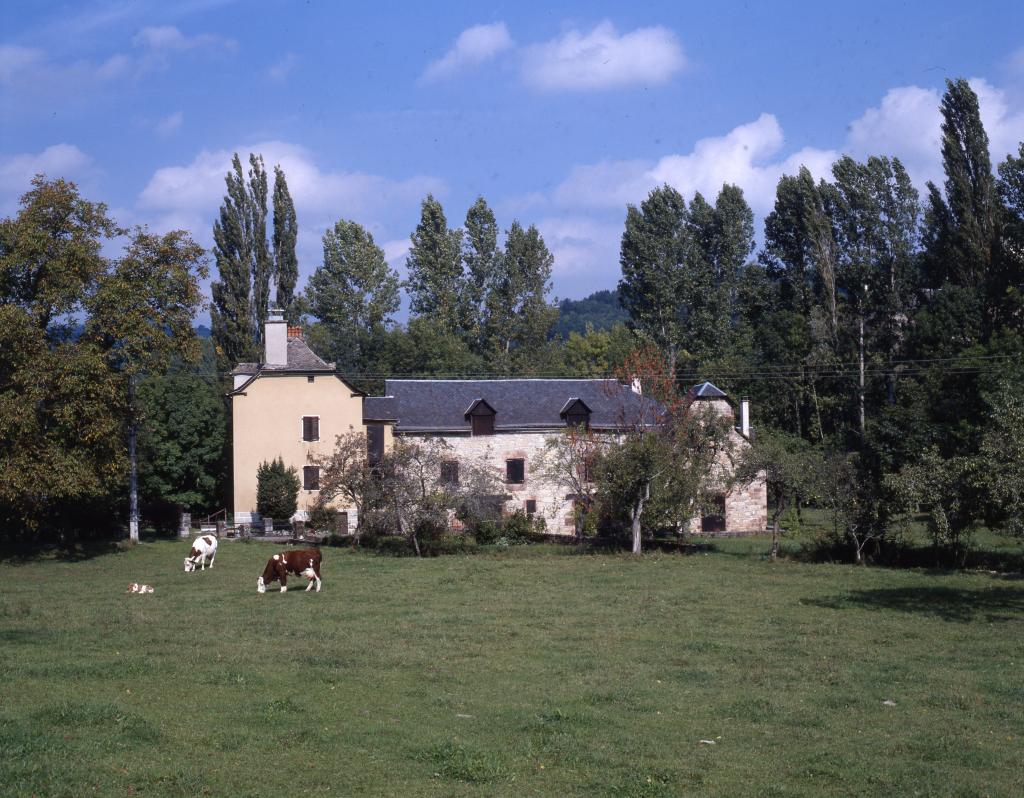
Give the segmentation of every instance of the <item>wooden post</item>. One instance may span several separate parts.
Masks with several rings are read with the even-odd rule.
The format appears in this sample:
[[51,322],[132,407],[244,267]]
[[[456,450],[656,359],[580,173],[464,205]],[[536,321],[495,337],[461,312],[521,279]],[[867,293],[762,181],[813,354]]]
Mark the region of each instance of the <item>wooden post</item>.
[[264,535],[272,535],[274,530],[273,529],[273,518],[264,517],[263,521],[264,527]]
[[225,521],[221,520],[216,520],[216,533],[218,538],[222,538],[225,536],[226,526]]

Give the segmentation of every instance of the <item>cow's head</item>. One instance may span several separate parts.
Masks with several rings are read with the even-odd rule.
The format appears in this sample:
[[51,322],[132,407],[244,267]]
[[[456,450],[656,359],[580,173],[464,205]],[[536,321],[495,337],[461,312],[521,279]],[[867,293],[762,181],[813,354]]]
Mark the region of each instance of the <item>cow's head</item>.
[[195,570],[196,566],[196,562],[190,557],[186,557],[184,560],[184,572],[191,572]]

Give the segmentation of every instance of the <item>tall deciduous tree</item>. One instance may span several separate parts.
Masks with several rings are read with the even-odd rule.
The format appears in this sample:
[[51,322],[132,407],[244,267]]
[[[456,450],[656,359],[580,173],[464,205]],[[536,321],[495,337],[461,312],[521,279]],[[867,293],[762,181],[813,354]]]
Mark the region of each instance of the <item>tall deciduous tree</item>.
[[481,351],[484,345],[484,332],[488,325],[488,297],[494,289],[501,267],[501,253],[498,246],[498,226],[492,210],[481,195],[467,211],[462,255],[466,273],[467,313],[466,326],[467,340],[476,351]]
[[276,305],[284,311],[285,317],[289,324],[297,324],[299,320],[298,309],[295,305],[295,290],[298,278],[298,266],[296,247],[298,233],[296,212],[288,187],[285,175],[280,166],[275,166],[274,171],[275,176],[273,194],[273,244],[274,272],[276,279]]
[[996,225],[998,221],[997,194],[989,152],[989,141],[981,120],[977,95],[963,78],[949,81],[940,106],[943,118],[941,151],[945,176],[945,199],[933,184],[928,183],[930,207],[928,232],[930,277],[936,287],[946,281],[963,286],[984,285],[993,263]]
[[25,537],[87,524],[91,507],[101,508],[123,478],[125,458],[120,436],[124,399],[120,384],[112,376],[100,346],[73,334],[110,265],[101,248],[121,231],[107,215],[106,206],[83,199],[74,184],[60,179],[49,181],[40,175],[33,179],[31,189],[23,196],[17,216],[0,220],[0,530],[11,536]]
[[407,259],[408,278],[406,286],[410,296],[410,308],[413,315],[432,318],[451,332],[462,332],[467,315],[466,289],[463,277],[461,251],[461,230],[449,228],[442,206],[432,195],[428,195],[421,205],[421,219],[411,237],[411,246]]
[[249,158],[250,166],[248,180],[250,198],[249,209],[251,216],[250,224],[252,253],[251,271],[252,279],[252,318],[253,332],[257,346],[261,348],[263,343],[264,327],[268,314],[270,298],[270,285],[274,270],[274,261],[267,238],[267,219],[268,179],[262,156],[250,154]]
[[679,293],[682,284],[687,210],[685,200],[678,191],[666,185],[653,190],[639,208],[629,205],[621,243],[620,260],[622,271],[619,289],[622,305],[629,313],[633,327],[666,353],[670,364],[674,368],[678,354],[682,321],[679,309]]
[[214,245],[213,252],[219,279],[211,284],[212,303],[211,310],[212,335],[223,362],[230,364],[259,359],[253,325],[253,300],[251,284],[251,265],[253,261],[252,201],[239,157],[236,153],[232,160],[232,169],[225,177],[227,191],[213,229]]
[[506,360],[514,354],[521,358],[537,352],[542,347],[557,318],[557,308],[547,303],[547,296],[550,291],[553,258],[537,228],[533,225],[525,229],[515,220],[507,233],[504,253],[491,290],[487,295],[487,333],[491,350]]
[[202,365],[193,368],[184,363],[178,364],[167,374],[147,377],[140,381],[137,392],[139,409],[139,476],[141,501],[146,511],[169,513],[181,508],[211,512],[220,506],[225,476],[226,415],[221,383],[211,375],[216,369],[215,357],[204,358]]
[[[837,245],[837,287],[847,306],[850,323],[845,325],[845,334],[858,363],[856,427],[863,438],[866,426],[866,367],[874,354],[881,360],[879,367],[896,357],[916,285],[913,273],[918,241],[918,195],[901,163],[895,159],[872,157],[862,164],[845,155],[833,167],[834,182],[823,187]],[[890,369],[887,382],[889,400],[895,400],[895,375]]]
[[203,250],[181,230],[160,236],[138,227],[125,254],[103,278],[89,304],[90,315],[84,334],[102,346],[114,371],[122,376],[126,385],[129,474],[129,532],[132,540],[138,540],[139,530],[137,450],[138,408],[136,398],[137,381],[142,374],[164,374],[175,357],[191,362],[199,357],[199,346],[192,323],[202,300],[198,281],[207,275]]
[[383,250],[375,244],[373,236],[355,221],[341,220],[323,235],[324,262],[310,278],[306,293],[310,312],[321,322],[311,333],[311,340],[321,342],[322,349],[344,370],[367,370],[378,359],[385,334],[392,324],[394,313],[399,309],[399,279],[397,274],[386,262]]
[[290,321],[297,320],[298,310],[293,299],[298,271],[295,249],[297,230],[295,211],[283,171],[275,166],[273,234],[273,248],[267,238],[268,206],[268,178],[262,156],[250,153],[247,176],[237,153],[233,156],[231,169],[225,177],[227,191],[214,227],[214,253],[219,279],[212,284],[211,327],[222,365],[259,359],[262,353],[264,327],[271,301],[271,284],[276,281],[277,295],[275,301],[288,315]]

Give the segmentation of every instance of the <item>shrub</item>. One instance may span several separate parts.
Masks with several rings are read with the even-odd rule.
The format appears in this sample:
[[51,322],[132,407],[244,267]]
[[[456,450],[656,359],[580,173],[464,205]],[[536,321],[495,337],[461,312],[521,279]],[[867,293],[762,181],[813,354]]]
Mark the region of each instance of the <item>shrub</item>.
[[498,522],[492,519],[482,519],[469,530],[479,545],[490,545],[496,543],[502,534],[501,526]]
[[503,527],[501,536],[510,543],[531,543],[543,540],[543,533],[538,530],[539,524],[535,524],[534,520],[522,511],[518,510],[503,519]]
[[337,532],[338,520],[338,513],[333,509],[318,503],[310,510],[307,523],[310,529],[321,532],[329,533],[333,536]]
[[300,482],[296,468],[286,468],[282,458],[278,458],[270,463],[265,461],[259,466],[257,474],[257,510],[262,516],[281,520],[290,519],[296,512]]

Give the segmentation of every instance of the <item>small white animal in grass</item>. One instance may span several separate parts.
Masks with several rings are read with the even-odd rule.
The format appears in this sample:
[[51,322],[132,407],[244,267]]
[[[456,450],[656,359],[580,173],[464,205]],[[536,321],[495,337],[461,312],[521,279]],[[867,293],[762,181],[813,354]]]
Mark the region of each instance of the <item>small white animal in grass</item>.
[[129,583],[128,589],[126,591],[127,594],[139,594],[154,593],[154,588],[148,585],[136,583]]

